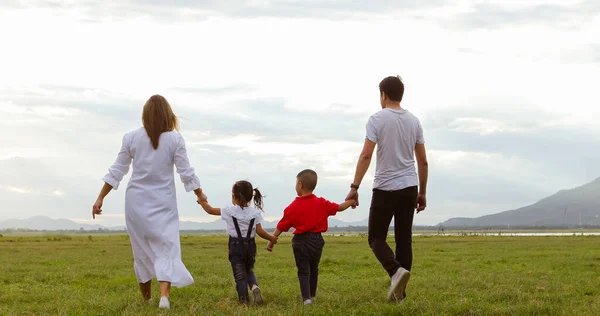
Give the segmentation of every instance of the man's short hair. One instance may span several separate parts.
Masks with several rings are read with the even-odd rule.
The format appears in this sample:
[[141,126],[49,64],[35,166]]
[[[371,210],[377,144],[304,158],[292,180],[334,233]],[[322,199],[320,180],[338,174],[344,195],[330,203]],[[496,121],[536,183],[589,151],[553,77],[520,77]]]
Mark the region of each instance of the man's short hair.
[[297,179],[303,184],[303,188],[308,191],[312,191],[316,188],[317,182],[318,177],[316,172],[310,169],[306,169],[297,174]]
[[380,93],[385,93],[390,100],[393,101],[399,102],[402,100],[404,92],[404,85],[401,78],[398,76],[390,76],[385,78],[381,81],[379,85]]

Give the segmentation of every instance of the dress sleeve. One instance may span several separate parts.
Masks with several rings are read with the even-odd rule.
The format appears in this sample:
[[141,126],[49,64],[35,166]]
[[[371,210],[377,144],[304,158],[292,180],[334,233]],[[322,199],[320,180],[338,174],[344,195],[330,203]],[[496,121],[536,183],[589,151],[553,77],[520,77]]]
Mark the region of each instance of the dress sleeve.
[[177,172],[180,176],[182,182],[183,182],[186,192],[189,192],[197,189],[201,187],[199,178],[195,174],[195,170],[190,164],[188,157],[184,139],[180,134],[177,134],[177,140],[176,149],[174,155],[174,163],[176,167]]
[[117,190],[122,179],[128,173],[132,158],[130,151],[130,138],[128,133],[123,137],[121,149],[118,154],[116,160],[110,168],[108,173],[103,177],[103,181],[112,186],[114,190]]

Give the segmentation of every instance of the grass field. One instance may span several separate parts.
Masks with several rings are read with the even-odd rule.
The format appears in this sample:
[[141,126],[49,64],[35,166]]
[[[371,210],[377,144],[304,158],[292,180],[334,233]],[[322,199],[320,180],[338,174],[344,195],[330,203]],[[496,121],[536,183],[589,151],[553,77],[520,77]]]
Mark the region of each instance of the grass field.
[[225,236],[181,236],[183,260],[196,280],[195,285],[172,291],[172,311],[157,310],[157,287],[154,283],[154,301],[151,306],[141,301],[132,266],[132,256],[128,237],[123,235],[90,236],[49,236],[27,237],[4,236],[0,238],[0,315],[302,315],[592,315],[600,315],[600,237],[415,237],[413,274],[407,291],[409,296],[404,304],[387,303],[385,299],[390,281],[371,252],[364,237],[326,237],[326,245],[321,264],[317,303],[307,307],[302,306],[289,235],[282,237],[274,252],[269,254],[264,248],[265,242],[259,241],[256,271],[265,299],[265,306],[239,306],[227,254]]

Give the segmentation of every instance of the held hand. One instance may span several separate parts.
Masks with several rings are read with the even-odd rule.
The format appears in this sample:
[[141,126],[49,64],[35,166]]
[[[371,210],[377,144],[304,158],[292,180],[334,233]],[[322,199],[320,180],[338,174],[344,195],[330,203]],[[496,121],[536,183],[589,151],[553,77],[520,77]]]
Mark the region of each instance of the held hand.
[[351,200],[355,200],[355,202],[352,206],[352,209],[355,209],[358,205],[359,207],[358,195],[358,191],[352,188],[345,199],[346,201]]
[[94,204],[92,210],[92,215],[94,220],[95,218],[96,215],[100,215],[102,214],[102,210],[103,200],[98,199]]
[[353,209],[357,208],[355,207],[358,206],[358,200],[352,200],[353,202],[352,206],[351,204],[352,209]]
[[272,252],[274,245],[274,243],[273,242],[269,242],[267,246],[267,251]]
[[207,196],[203,193],[202,192],[200,196],[198,196],[197,203],[200,204],[202,203],[200,202],[207,202]]
[[419,194],[417,197],[416,203],[416,207],[417,213],[421,212],[421,211],[425,210],[425,209],[427,205],[426,199],[426,195],[424,194]]
[[273,245],[277,244],[278,238],[277,236],[273,235],[271,235],[270,238],[270,243],[274,244]]

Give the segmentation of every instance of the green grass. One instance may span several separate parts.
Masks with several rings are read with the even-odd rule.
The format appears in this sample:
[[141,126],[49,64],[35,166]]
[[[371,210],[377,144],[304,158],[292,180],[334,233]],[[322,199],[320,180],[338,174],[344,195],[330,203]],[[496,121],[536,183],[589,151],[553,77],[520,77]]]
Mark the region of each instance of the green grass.
[[260,241],[255,270],[265,298],[265,306],[239,306],[227,254],[225,236],[181,236],[183,260],[197,281],[194,285],[172,291],[172,311],[158,311],[156,282],[153,289],[155,299],[152,305],[142,303],[134,275],[131,249],[127,236],[118,235],[73,237],[64,236],[0,237],[0,315],[145,315],[149,314],[186,315],[401,315],[600,315],[600,237],[414,237],[414,266],[405,304],[392,304],[385,301],[390,281],[367,245],[366,237],[326,237],[326,244],[320,268],[318,299],[312,306],[302,306],[289,235],[283,237],[272,254],[264,249],[265,243]]

